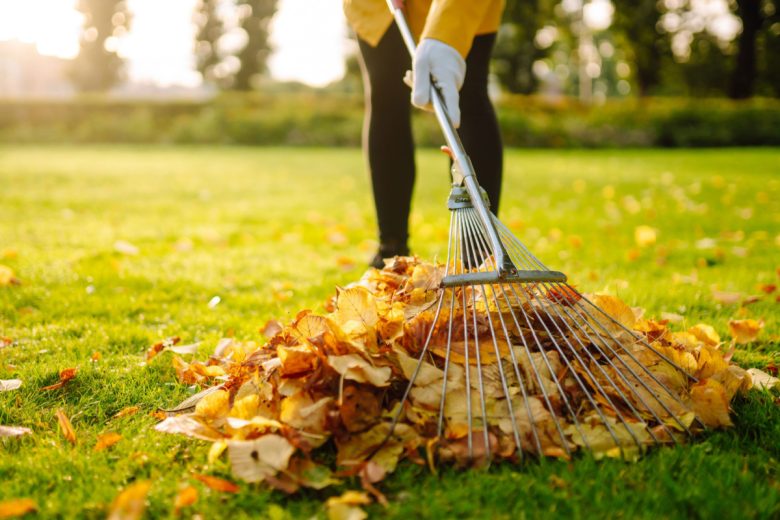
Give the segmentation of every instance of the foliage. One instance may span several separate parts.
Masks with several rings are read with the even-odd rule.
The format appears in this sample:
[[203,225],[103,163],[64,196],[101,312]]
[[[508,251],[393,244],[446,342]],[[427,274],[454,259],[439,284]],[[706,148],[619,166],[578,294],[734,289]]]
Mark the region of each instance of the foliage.
[[122,77],[122,59],[114,49],[109,48],[110,39],[124,34],[129,28],[130,18],[125,0],[79,0],[77,6],[84,16],[84,22],[80,38],[80,48],[78,56],[73,60],[69,73],[74,85],[81,91],[105,91],[118,84]]
[[[287,497],[254,484],[228,482],[230,467],[222,458],[208,464],[208,445],[154,432],[157,408],[167,408],[196,392],[179,384],[170,360],[182,346],[198,343],[198,359],[206,359],[223,336],[265,343],[258,330],[271,318],[289,322],[297,308],[320,310],[333,287],[356,279],[373,249],[373,209],[361,154],[355,150],[147,146],[3,146],[0,150],[0,180],[4,188],[0,216],[0,259],[20,282],[0,287],[0,380],[20,379],[19,389],[0,393],[0,424],[15,424],[32,432],[0,440],[0,511],[37,511],[41,517],[106,517],[109,512],[145,509],[149,517],[226,517],[310,518],[324,513],[321,502],[361,483],[346,475],[344,486]],[[649,316],[664,316],[675,330],[687,330],[701,321],[712,324],[720,337],[732,339],[731,329],[749,319],[763,324],[755,342],[735,346],[734,361],[770,372],[778,363],[777,245],[775,216],[778,212],[777,150],[507,151],[502,217],[544,262],[569,274],[580,289],[616,291],[629,305],[644,304]],[[578,456],[574,462],[546,461],[466,472],[445,468],[434,476],[424,467],[404,462],[382,486],[390,504],[366,506],[368,514],[390,518],[629,517],[633,518],[742,517],[775,518],[780,512],[780,408],[776,391],[753,391],[733,402],[735,426],[683,447],[656,450],[635,464]],[[419,173],[412,226],[414,250],[427,259],[446,257],[447,161],[438,151],[424,150],[418,155]],[[175,335],[183,340],[147,362],[144,355],[149,346]],[[67,417],[78,442],[74,446],[60,432],[57,410]],[[43,392],[39,388],[57,384],[68,366],[79,369],[62,387]],[[111,432],[122,434],[115,444],[102,448]],[[713,292],[713,286],[738,298]]]
[[[204,143],[261,145],[304,145],[359,146],[363,116],[362,98],[358,95],[302,89],[296,93],[230,93],[202,102],[184,100],[167,102],[113,100],[87,96],[75,102],[45,101],[0,101],[0,142],[71,142]],[[742,102],[713,99],[692,100],[668,98],[610,101],[602,105],[585,106],[575,100],[505,95],[496,104],[503,137],[507,146],[537,147],[710,146],[777,146],[780,142],[780,102],[760,99]],[[434,118],[420,111],[414,117],[416,141],[423,146],[438,146],[442,139]]]

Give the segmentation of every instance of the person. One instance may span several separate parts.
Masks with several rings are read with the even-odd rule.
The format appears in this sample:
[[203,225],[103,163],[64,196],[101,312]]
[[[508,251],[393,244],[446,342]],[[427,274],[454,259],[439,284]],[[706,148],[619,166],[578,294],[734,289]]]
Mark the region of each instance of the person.
[[357,37],[364,82],[366,105],[362,144],[368,160],[379,231],[379,248],[369,265],[379,268],[384,266],[384,258],[409,254],[409,216],[416,173],[409,93],[403,79],[408,70],[413,70],[412,105],[423,108],[430,106],[430,76],[434,78],[441,89],[447,110],[473,163],[479,183],[487,192],[492,212],[497,213],[502,182],[503,150],[496,114],[488,95],[489,62],[504,5],[503,0],[394,0],[395,5],[404,9],[411,30],[418,44],[414,59],[411,59],[385,0],[344,0],[343,5],[347,20]]

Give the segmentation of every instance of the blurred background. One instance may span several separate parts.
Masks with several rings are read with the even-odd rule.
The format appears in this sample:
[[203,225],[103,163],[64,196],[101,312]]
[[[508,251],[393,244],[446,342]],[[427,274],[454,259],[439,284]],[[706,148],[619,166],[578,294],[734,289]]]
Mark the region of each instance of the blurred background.
[[[67,142],[207,143],[269,145],[359,145],[362,120],[362,88],[355,44],[347,28],[339,0],[0,0],[0,142]],[[754,146],[780,144],[780,16],[778,0],[508,0],[493,62],[492,88],[507,146],[546,147]],[[435,146],[441,140],[433,118],[418,117],[415,123],[418,142]]]

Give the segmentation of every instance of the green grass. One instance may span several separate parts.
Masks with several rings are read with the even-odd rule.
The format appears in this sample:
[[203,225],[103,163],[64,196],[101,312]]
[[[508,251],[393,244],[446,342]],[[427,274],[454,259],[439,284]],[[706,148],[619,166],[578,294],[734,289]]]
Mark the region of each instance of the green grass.
[[[269,318],[288,320],[303,308],[319,309],[335,287],[358,278],[375,245],[373,208],[359,150],[288,149],[0,146],[0,262],[13,268],[23,285],[0,287],[0,335],[14,339],[14,345],[0,349],[0,379],[22,378],[22,389],[0,394],[0,423],[31,427],[35,435],[0,442],[0,500],[30,496],[38,503],[40,517],[102,517],[117,492],[136,479],[152,479],[149,515],[172,516],[172,499],[181,483],[195,482],[201,497],[184,516],[293,518],[324,514],[321,501],[347,487],[287,496],[243,483],[237,496],[208,491],[189,477],[194,471],[230,477],[226,462],[208,466],[206,443],[154,432],[151,411],[177,403],[193,390],[178,384],[167,353],[141,367],[145,348],[167,336],[180,335],[184,344],[200,340],[202,359],[223,336],[262,340],[258,331]],[[761,284],[777,283],[780,264],[780,149],[698,151],[508,151],[506,159],[506,181],[500,216],[547,265],[566,272],[582,291],[610,290],[653,316],[667,311],[684,317],[683,326],[709,322],[728,341],[728,320],[737,317],[762,318],[767,325],[756,343],[737,349],[735,359],[745,367],[779,363],[777,292],[743,309],[714,301],[711,288],[753,295]],[[777,394],[753,392],[734,403],[735,429],[711,433],[689,446],[656,450],[635,464],[578,457],[573,462],[543,461],[518,468],[503,466],[471,473],[445,469],[437,476],[406,462],[382,484],[391,507],[369,506],[370,514],[399,518],[489,517],[494,518],[549,517],[777,517],[780,513],[780,412]],[[425,258],[444,257],[448,228],[446,163],[435,151],[419,153],[419,177],[413,212],[413,250]],[[60,407],[70,416],[80,441],[76,447],[67,444],[58,432],[54,411]],[[78,376],[64,389],[45,392],[38,389],[57,380],[59,369],[78,366]],[[634,242],[634,229],[641,224],[657,229],[658,243],[641,249]],[[124,439],[108,451],[93,452],[97,434],[119,431]],[[137,245],[140,254],[126,255],[114,250],[118,239]],[[117,410],[140,404],[142,413],[112,420]],[[213,309],[207,304],[216,295],[222,299]],[[92,352],[101,352],[102,360],[90,362]]]

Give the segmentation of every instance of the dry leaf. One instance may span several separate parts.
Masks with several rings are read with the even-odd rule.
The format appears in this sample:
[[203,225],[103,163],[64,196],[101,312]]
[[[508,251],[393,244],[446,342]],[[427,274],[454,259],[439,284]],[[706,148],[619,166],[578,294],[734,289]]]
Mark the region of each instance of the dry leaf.
[[713,299],[717,302],[726,305],[733,305],[738,303],[742,301],[744,294],[736,292],[729,292],[712,289],[711,291]]
[[191,506],[197,501],[198,495],[197,489],[193,486],[189,485],[179,490],[174,500],[174,514],[178,515],[182,509]]
[[77,438],[75,432],[69,419],[61,409],[58,409],[55,413],[60,429],[61,433],[65,438],[69,442],[74,445],[77,443]]
[[328,363],[335,371],[344,376],[345,379],[353,380],[362,383],[369,383],[377,387],[383,387],[388,385],[388,381],[392,372],[389,367],[374,367],[356,353],[342,356],[328,356]]
[[204,483],[209,488],[216,491],[231,493],[237,493],[240,491],[240,487],[234,483],[220,478],[202,474],[193,474],[192,477]]
[[258,482],[276,474],[277,472],[286,468],[295,449],[284,437],[273,434],[268,434],[251,441],[227,441],[228,457],[231,463],[233,475],[248,482]]
[[15,277],[14,271],[9,267],[0,263],[0,286],[17,285],[21,284],[21,281]]
[[268,320],[260,332],[267,338],[272,338],[283,330],[282,324],[276,320],[272,319]]
[[38,511],[37,503],[33,500],[28,498],[22,498],[20,499],[13,499],[0,502],[0,519],[6,519],[20,517],[32,512]]
[[61,371],[59,375],[59,381],[56,383],[42,388],[40,389],[45,391],[58,389],[63,387],[67,383],[71,380],[75,378],[77,374],[77,368],[66,368]]
[[140,406],[131,406],[125,408],[114,414],[112,418],[116,419],[129,416],[136,414],[140,410]]
[[22,380],[18,379],[12,379],[8,380],[0,380],[0,392],[3,392],[15,390],[22,386]]
[[151,481],[138,481],[128,486],[115,498],[110,507],[107,517],[108,520],[137,520],[142,517],[146,509],[146,497],[151,487]]
[[29,428],[16,426],[8,426],[0,425],[0,438],[7,437],[18,437],[29,434],[32,434],[32,432]]
[[328,518],[330,520],[362,520],[367,518],[367,514],[358,506],[370,504],[371,500],[368,493],[349,490],[338,497],[332,497],[328,499],[326,503]]
[[706,379],[701,380],[692,387],[690,392],[692,405],[698,419],[702,421],[706,426],[715,428],[725,426],[731,426],[732,422],[729,416],[729,401],[725,391],[722,385],[713,379]]
[[114,445],[119,442],[123,438],[120,434],[113,432],[107,432],[109,433],[102,434],[98,436],[94,451],[101,451]]
[[763,390],[770,390],[776,387],[780,387],[780,379],[769,374],[757,368],[748,368],[747,373],[751,376],[752,382],[752,388],[755,388]]
[[636,244],[640,247],[646,247],[655,244],[657,239],[657,230],[649,226],[641,225],[636,227],[634,233],[634,237]]
[[127,241],[123,240],[117,240],[114,244],[114,250],[119,253],[130,256],[138,255],[140,251],[138,247],[131,243]]
[[749,343],[755,340],[761,330],[764,326],[763,320],[746,319],[744,320],[730,320],[728,324],[730,333],[737,344],[744,344]]
[[225,438],[219,431],[212,427],[199,421],[195,417],[188,415],[178,415],[180,416],[168,417],[160,423],[155,426],[155,430],[166,433],[181,434],[193,438],[210,441],[216,441]]

